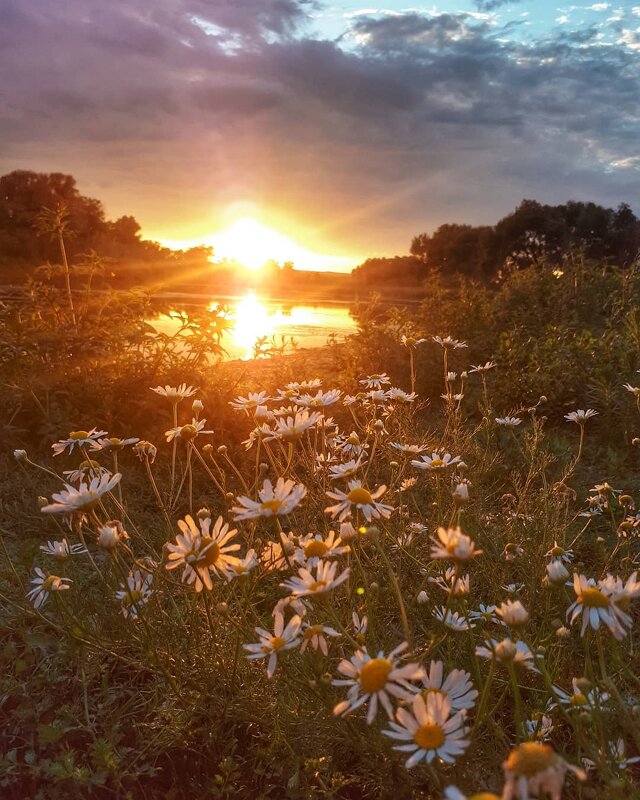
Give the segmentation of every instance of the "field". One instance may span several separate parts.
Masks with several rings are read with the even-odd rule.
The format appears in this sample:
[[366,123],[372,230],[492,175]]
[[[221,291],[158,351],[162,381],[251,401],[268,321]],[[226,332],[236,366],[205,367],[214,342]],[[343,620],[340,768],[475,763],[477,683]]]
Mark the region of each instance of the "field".
[[151,300],[143,294],[91,293],[91,275],[72,294],[45,275],[1,308],[3,412],[2,508],[0,796],[10,798],[446,798],[640,798],[640,660],[637,653],[639,488],[640,278],[633,267],[623,271],[571,257],[562,271],[539,265],[511,273],[495,285],[444,282],[435,274],[420,307],[390,309],[373,299],[357,309],[359,333],[319,350],[291,354],[272,347],[269,360],[219,363],[228,321],[223,308],[187,316],[176,338],[156,333],[145,322]]

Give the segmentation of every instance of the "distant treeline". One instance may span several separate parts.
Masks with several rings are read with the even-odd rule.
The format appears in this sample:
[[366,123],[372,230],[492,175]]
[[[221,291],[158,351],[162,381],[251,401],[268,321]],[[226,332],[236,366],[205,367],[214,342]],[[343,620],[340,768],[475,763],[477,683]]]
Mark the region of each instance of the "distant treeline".
[[626,268],[637,260],[640,252],[640,223],[629,206],[621,203],[615,211],[589,202],[570,202],[556,206],[544,205],[532,200],[523,200],[513,213],[506,216],[493,226],[474,226],[462,224],[443,224],[433,234],[423,233],[413,237],[410,248],[410,256],[368,259],[354,271],[353,276],[358,284],[377,283],[412,284],[422,281],[431,269],[438,269],[444,276],[457,274],[482,279],[492,279],[508,268],[522,268],[543,260],[552,265],[560,265],[568,252],[581,253],[585,258]]

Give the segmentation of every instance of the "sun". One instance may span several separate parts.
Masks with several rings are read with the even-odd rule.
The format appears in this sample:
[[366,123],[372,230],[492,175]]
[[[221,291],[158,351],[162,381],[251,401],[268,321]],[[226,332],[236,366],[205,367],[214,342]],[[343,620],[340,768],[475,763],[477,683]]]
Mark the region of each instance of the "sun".
[[290,261],[304,266],[314,254],[307,250],[289,237],[250,217],[243,217],[236,220],[227,228],[211,237],[216,260],[222,259],[235,260],[251,270],[258,270],[271,260],[281,263]]

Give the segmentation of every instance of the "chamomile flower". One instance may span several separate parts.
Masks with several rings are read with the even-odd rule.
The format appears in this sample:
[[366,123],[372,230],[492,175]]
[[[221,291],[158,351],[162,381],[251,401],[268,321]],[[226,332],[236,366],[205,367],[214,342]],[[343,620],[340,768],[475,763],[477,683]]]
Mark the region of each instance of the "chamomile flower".
[[367,376],[365,379],[359,381],[359,383],[369,389],[380,390],[383,385],[389,385],[391,382],[389,377],[385,372],[380,374],[375,374]]
[[425,338],[416,338],[411,336],[403,335],[401,337],[401,342],[405,347],[413,349],[419,345],[426,342],[428,340]]
[[446,529],[442,527],[438,527],[437,537],[431,537],[432,542],[431,553],[431,559],[449,559],[457,562],[461,562],[469,560],[482,553],[482,551],[475,549],[475,543],[471,538],[462,533],[459,527]]
[[571,412],[565,415],[564,419],[567,421],[573,422],[579,425],[584,425],[586,421],[600,413],[592,409],[582,410],[584,409],[578,409],[577,411]]
[[379,704],[382,705],[389,718],[393,719],[393,709],[390,697],[407,700],[411,698],[412,687],[409,681],[422,679],[424,671],[416,662],[399,666],[398,657],[409,645],[404,642],[385,656],[382,650],[374,658],[364,649],[356,651],[350,659],[343,659],[338,666],[338,672],[345,676],[345,679],[333,679],[332,684],[336,686],[349,686],[347,699],[337,704],[333,710],[335,716],[344,716],[368,703],[367,723],[371,725],[377,715]]
[[347,438],[337,444],[339,450],[344,454],[356,458],[363,454],[368,447],[367,443],[362,443],[357,433],[354,430]]
[[129,573],[126,582],[126,586],[122,586],[120,590],[116,591],[116,598],[122,602],[122,611],[125,618],[136,618],[138,614],[138,610],[140,606],[146,604],[149,600],[153,593],[151,586],[153,579],[153,574],[137,569]]
[[551,800],[560,800],[567,772],[572,771],[581,781],[587,777],[583,771],[569,764],[555,752],[550,745],[539,742],[524,742],[513,749],[503,764],[505,784],[502,800],[529,800],[530,796],[538,797],[547,793]]
[[419,460],[411,460],[411,465],[419,469],[430,471],[437,471],[444,470],[451,467],[456,464],[461,462],[461,456],[452,457],[450,453],[439,453],[435,450],[430,457],[424,453]]
[[553,560],[546,565],[547,578],[550,583],[559,585],[564,583],[571,575],[561,560]]
[[448,764],[454,763],[457,757],[465,751],[470,743],[465,737],[466,733],[464,712],[451,713],[451,707],[447,699],[438,694],[431,693],[425,698],[420,694],[415,695],[412,702],[412,714],[407,708],[397,708],[396,715],[397,722],[391,720],[388,729],[383,730],[383,734],[403,744],[395,745],[394,749],[411,754],[405,763],[406,768],[411,768],[424,760],[429,764],[436,758]]
[[427,449],[426,446],[418,444],[405,444],[397,442],[393,442],[389,444],[393,448],[401,452],[404,456],[416,455],[416,456],[421,454]]
[[290,533],[288,536],[281,537],[284,541],[281,543],[268,541],[260,556],[260,560],[264,568],[268,571],[278,571],[286,569],[289,565],[295,551],[296,546]]
[[415,687],[415,691],[421,693],[425,699],[431,694],[438,694],[445,698],[450,705],[452,712],[468,710],[474,707],[478,692],[474,687],[468,672],[458,669],[453,669],[445,677],[444,670],[444,665],[442,661],[431,661],[428,672],[421,679],[422,687]]
[[68,578],[45,574],[43,570],[38,567],[34,567],[35,577],[30,581],[33,588],[28,591],[26,595],[36,609],[40,609],[47,600],[50,594],[57,592],[68,590],[70,582]]
[[344,569],[337,577],[338,562],[319,561],[315,569],[315,576],[310,570],[303,567],[298,570],[298,576],[291,577],[280,585],[296,597],[301,597],[325,593],[334,589],[348,579],[350,568]]
[[264,390],[258,393],[249,393],[247,397],[238,396],[234,401],[230,401],[229,404],[234,410],[247,412],[254,411],[260,406],[263,406],[271,399]]
[[496,362],[489,361],[482,365],[472,365],[468,372],[472,373],[483,373],[495,368],[497,366]]
[[588,579],[583,575],[574,572],[573,587],[577,598],[566,611],[570,626],[582,615],[581,637],[585,635],[587,628],[598,630],[603,624],[615,638],[621,640],[626,634],[625,628],[630,628],[633,620],[612,601],[610,585],[602,582],[597,582],[593,579]]
[[545,714],[541,714],[538,718],[525,720],[524,725],[526,736],[531,740],[541,742],[545,742],[549,740],[554,729],[553,721],[551,717]]
[[177,404],[183,400],[192,396],[197,393],[197,389],[187,385],[185,382],[176,387],[172,387],[168,385],[151,388],[151,390],[157,394],[166,398],[173,404]]
[[54,502],[41,508],[42,513],[59,513],[70,514],[78,512],[85,512],[93,509],[104,495],[112,491],[114,487],[118,484],[122,477],[120,473],[113,475],[106,473],[100,477],[96,477],[88,484],[82,481],[77,489],[67,484],[65,489],[51,496]]
[[502,624],[502,620],[496,615],[497,605],[490,605],[480,604],[477,610],[471,610],[469,613],[469,618],[475,622],[485,623],[486,624],[493,623]]
[[181,439],[185,441],[193,441],[199,435],[213,434],[214,430],[204,430],[206,423],[206,419],[198,420],[192,417],[192,423],[170,429],[165,432],[166,439],[169,443],[176,439]]
[[534,654],[524,642],[520,641],[515,642],[508,638],[506,638],[501,641],[490,639],[486,640],[484,646],[477,646],[475,651],[477,656],[488,660],[492,660],[506,664],[511,663],[517,667],[522,667],[534,672],[538,672],[535,663]]
[[316,567],[321,559],[336,557],[349,552],[351,547],[344,545],[341,538],[336,535],[335,531],[330,530],[325,539],[322,534],[314,534],[310,533],[300,538],[298,545],[293,556],[294,560],[299,563],[304,564],[308,567]]
[[244,558],[238,558],[236,562],[231,564],[225,571],[224,576],[227,581],[230,582],[235,579],[246,577],[259,563],[258,558],[254,549],[249,549]]
[[57,456],[68,450],[69,453],[73,452],[74,448],[82,449],[82,448],[90,445],[102,437],[106,436],[107,431],[101,430],[94,428],[89,431],[82,430],[78,431],[72,431],[67,439],[61,440],[52,445],[53,455]]
[[129,537],[120,520],[111,520],[98,528],[97,532],[96,545],[102,549],[110,551],[114,550],[125,542]]
[[40,549],[43,553],[56,559],[62,561],[66,560],[71,555],[79,555],[87,553],[86,547],[81,544],[69,545],[66,539],[59,541],[48,541],[46,545],[41,545]]
[[552,687],[554,696],[557,701],[568,709],[579,710],[591,710],[602,707],[609,700],[610,695],[596,687],[584,688],[584,683],[580,678],[574,677],[572,680],[572,688],[570,693],[555,685]]
[[433,610],[433,616],[446,627],[455,632],[462,632],[470,630],[473,626],[472,622],[468,622],[462,614],[449,610],[443,606]]
[[257,501],[245,496],[240,496],[236,498],[237,505],[232,508],[236,520],[254,519],[260,517],[269,517],[289,514],[297,507],[307,494],[307,490],[305,486],[292,480],[279,477],[275,487],[269,479],[265,479],[262,488],[259,492]]
[[409,393],[397,387],[391,387],[387,392],[387,399],[400,403],[414,403],[418,396],[416,392]]
[[333,405],[340,399],[342,392],[337,389],[332,389],[325,392],[320,390],[314,395],[306,394],[296,397],[293,401],[298,405],[307,408],[324,408]]
[[353,460],[339,464],[329,466],[329,479],[334,480],[354,477],[363,466],[362,461],[351,459]]
[[623,385],[623,389],[624,388],[635,396],[640,398],[640,387],[635,387],[628,383],[627,383]]
[[319,624],[312,625],[304,621],[302,641],[299,652],[304,653],[309,644],[313,650],[320,650],[326,657],[328,654],[328,646],[327,637],[339,637],[341,634],[333,628]]
[[451,336],[444,337],[437,336],[433,336],[432,338],[434,342],[442,346],[446,350],[453,350],[460,349],[468,347],[467,343],[453,339]]
[[290,416],[285,418],[281,417],[277,418],[275,422],[276,426],[271,435],[270,439],[279,439],[286,442],[294,442],[299,440],[304,434],[315,426],[321,418],[321,414],[317,412],[310,413],[306,410],[295,413],[295,416]]
[[458,571],[455,567],[451,567],[446,570],[445,574],[437,577],[429,577],[428,581],[442,589],[446,592],[457,597],[463,596],[469,594],[470,580],[469,575],[459,575]]
[[353,510],[357,509],[369,523],[372,519],[389,518],[393,509],[392,506],[377,502],[385,493],[387,489],[386,485],[379,486],[375,491],[371,492],[363,487],[360,479],[348,482],[348,493],[338,490],[325,493],[328,497],[338,501],[335,505],[325,508],[325,512],[342,521],[350,517]]
[[169,571],[183,566],[182,582],[194,586],[197,593],[206,587],[210,592],[213,587],[211,576],[223,577],[239,560],[231,554],[240,550],[240,544],[228,543],[238,534],[235,529],[231,530],[220,515],[211,528],[211,517],[199,518],[199,524],[188,514],[184,520],[177,520],[181,533],[176,536],[176,541],[165,545],[168,554],[165,568]]
[[355,636],[363,636],[366,632],[368,625],[368,616],[364,614],[361,618],[355,610],[352,614],[352,623],[354,631]]
[[495,422],[500,426],[507,428],[514,428],[520,425],[522,421],[522,419],[515,417],[510,417],[508,416],[503,418],[495,418]]
[[276,668],[278,659],[280,653],[293,649],[301,643],[300,632],[302,624],[302,618],[297,614],[293,616],[285,627],[283,614],[279,612],[274,615],[274,629],[273,633],[259,627],[254,628],[260,639],[259,643],[244,644],[243,648],[247,651],[246,658],[250,660],[268,658],[267,671],[268,678],[272,678]]
[[529,618],[529,614],[522,604],[519,600],[508,600],[500,605],[496,610],[496,614],[500,617],[507,626],[517,628],[525,624]]
[[640,597],[640,583],[637,579],[637,571],[634,571],[625,582],[619,577],[608,574],[600,583],[602,587],[608,593],[616,607],[624,611],[628,611],[631,601]]
[[560,561],[568,564],[574,559],[574,552],[571,550],[566,550],[557,543],[557,541],[554,541],[554,546],[545,553],[545,557],[551,561]]
[[522,547],[516,543],[510,542],[506,544],[502,554],[503,558],[507,561],[513,561],[520,557],[525,553]]
[[135,444],[139,442],[139,438],[135,437],[120,439],[116,437],[110,437],[108,438],[102,438],[91,442],[90,447],[92,451],[101,451],[118,452],[122,450],[127,446]]

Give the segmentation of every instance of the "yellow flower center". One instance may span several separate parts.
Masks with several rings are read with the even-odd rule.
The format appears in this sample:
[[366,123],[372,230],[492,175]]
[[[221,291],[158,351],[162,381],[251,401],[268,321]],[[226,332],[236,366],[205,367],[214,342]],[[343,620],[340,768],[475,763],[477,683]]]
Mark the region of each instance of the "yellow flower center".
[[383,658],[378,658],[368,661],[362,668],[359,677],[359,682],[364,693],[373,693],[382,690],[385,686],[389,675],[393,668],[391,661]]
[[436,459],[432,459],[430,464],[431,468],[440,468],[444,466],[445,466],[445,462],[443,459],[437,458]]
[[326,543],[322,541],[314,539],[304,546],[304,554],[306,558],[317,557],[321,557],[325,555],[329,549]]
[[584,706],[589,704],[585,695],[581,693],[576,693],[571,696],[569,700],[569,704],[575,706]]
[[71,431],[69,437],[70,439],[76,441],[86,439],[89,437],[89,433],[86,431]]
[[321,625],[314,625],[316,626],[311,626],[305,630],[303,638],[306,640],[310,640],[316,635],[321,635],[323,631]]
[[272,651],[277,652],[286,644],[286,640],[282,637],[275,636],[270,639],[270,642]]
[[125,597],[128,605],[135,605],[141,602],[142,598],[142,593],[138,590],[128,590]]
[[470,796],[468,800],[500,800],[499,796],[491,792],[481,792]]
[[84,470],[88,471],[92,470],[95,471],[99,471],[101,465],[96,461],[92,460],[86,461],[81,462],[79,466],[79,470]]
[[205,546],[209,548],[197,559],[200,566],[210,567],[216,564],[220,556],[220,547],[211,537],[203,536],[201,540],[201,553]]
[[442,746],[445,740],[445,733],[441,726],[435,723],[428,723],[419,727],[414,736],[414,740],[419,747],[426,750],[434,750]]
[[359,437],[354,433],[352,433],[347,439],[347,443],[351,445],[359,445],[360,443]]
[[531,777],[551,767],[556,763],[558,758],[556,754],[550,746],[542,743],[534,742],[525,742],[513,750],[508,757],[506,764],[507,769],[518,776],[522,776]]
[[553,557],[560,557],[565,554],[565,550],[561,547],[557,545],[552,548],[550,552]]
[[327,581],[323,580],[319,580],[312,583],[309,588],[312,591],[317,592],[315,591],[320,591],[326,587],[327,585]]
[[197,428],[192,424],[188,424],[181,427],[179,433],[180,437],[186,440],[192,440],[197,436],[198,432]]
[[585,607],[592,608],[606,608],[611,604],[611,600],[598,589],[591,587],[583,589],[581,593],[578,597],[578,601],[582,603]]
[[412,337],[407,337],[405,341],[405,344],[408,346],[412,346],[415,344],[416,340]]
[[369,505],[373,504],[373,500],[369,491],[361,487],[356,487],[347,494],[347,498],[353,505]]
[[270,511],[274,513],[274,514],[278,514],[280,509],[282,505],[282,501],[275,499],[271,499],[261,503],[261,509]]
[[55,576],[52,575],[47,577],[42,584],[42,589],[47,592],[51,592],[59,579]]

